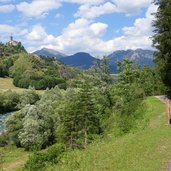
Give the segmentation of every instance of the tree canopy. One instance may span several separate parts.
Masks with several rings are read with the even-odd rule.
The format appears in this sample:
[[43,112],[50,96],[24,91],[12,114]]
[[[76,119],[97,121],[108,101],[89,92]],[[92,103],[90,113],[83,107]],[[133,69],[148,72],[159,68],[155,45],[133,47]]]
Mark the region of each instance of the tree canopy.
[[153,44],[157,51],[155,55],[155,60],[160,74],[164,83],[168,88],[167,94],[169,98],[170,96],[171,98],[171,1],[169,0],[155,0],[155,4],[158,5],[159,5],[157,12],[155,15],[156,18],[153,24],[154,28],[155,27],[154,31],[155,35],[153,37]]

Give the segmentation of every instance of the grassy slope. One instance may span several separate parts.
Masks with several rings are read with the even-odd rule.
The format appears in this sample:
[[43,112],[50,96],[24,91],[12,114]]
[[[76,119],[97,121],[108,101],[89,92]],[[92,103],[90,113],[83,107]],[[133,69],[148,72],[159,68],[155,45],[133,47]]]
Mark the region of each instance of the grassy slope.
[[0,147],[0,169],[1,171],[2,166],[4,171],[14,171],[20,169],[24,164],[28,157],[29,153],[25,151],[23,151],[25,150],[21,148],[17,148],[14,146],[9,146],[7,147],[3,147],[5,148]]
[[165,125],[164,105],[159,101],[153,97],[150,97],[146,100],[147,108],[144,112],[144,119],[149,120],[149,124],[147,128],[143,130],[140,130],[135,133],[131,133],[117,139],[109,138],[100,142],[96,142],[90,145],[87,150],[70,152],[63,160],[63,164],[57,164],[59,165],[49,167],[47,170],[60,171],[114,171],[157,171],[166,170],[167,163],[171,158],[171,128]]
[[[21,93],[27,89],[17,87],[13,85],[13,79],[11,78],[1,78],[0,76],[0,92],[1,92],[5,91],[10,90],[14,91],[18,93]],[[36,92],[41,94],[45,91],[42,90],[36,90]]]
[[[165,125],[164,105],[160,101],[153,97],[149,97],[146,101],[147,108],[144,112],[144,120],[150,121],[146,129],[137,131],[135,134],[131,133],[124,136],[116,139],[111,137],[99,142],[95,142],[89,146],[86,150],[82,151],[77,150],[70,152],[68,152],[62,160],[62,163],[52,166],[48,166],[47,171],[157,171],[166,170],[168,162],[171,158],[171,128]],[[20,170],[27,158],[28,154],[21,149],[17,149],[13,147],[9,153],[10,147],[7,147],[8,150],[0,147],[0,155],[2,151],[5,157],[4,170],[14,171],[19,169]],[[18,156],[17,158],[14,156]]]

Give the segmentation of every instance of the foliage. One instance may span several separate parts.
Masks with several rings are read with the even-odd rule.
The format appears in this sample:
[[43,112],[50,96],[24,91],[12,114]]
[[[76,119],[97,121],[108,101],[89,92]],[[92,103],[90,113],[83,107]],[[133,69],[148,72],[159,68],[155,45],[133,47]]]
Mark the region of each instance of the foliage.
[[13,64],[14,61],[12,60],[14,59],[8,58],[6,59],[5,60],[0,62],[0,77],[10,76],[9,75],[9,69]]
[[170,98],[171,92],[171,47],[171,24],[170,26],[171,18],[171,5],[170,0],[155,0],[155,4],[159,5],[157,13],[155,15],[156,18],[153,24],[153,25],[155,28],[154,32],[155,34],[153,37],[153,41],[154,47],[158,50],[155,55],[155,59],[157,66],[158,69],[164,83],[168,88],[168,90],[167,94]]
[[158,95],[165,94],[166,90],[166,89],[159,74],[158,73],[156,68],[152,68],[152,69],[147,66],[144,66],[142,69],[141,73],[140,74],[140,78],[141,84],[143,91],[144,96]]
[[22,146],[26,148],[26,149],[30,149],[36,147],[40,148],[45,147],[48,145],[52,136],[53,123],[51,118],[49,117],[48,113],[50,112],[47,108],[47,106],[42,105],[42,106],[38,108],[34,105],[28,105],[27,108],[25,117],[23,119],[23,126],[21,130],[20,131],[18,136]]
[[64,146],[60,144],[56,144],[52,146],[47,149],[46,151],[34,152],[35,153],[31,156],[29,158],[25,165],[25,170],[32,171],[32,170],[37,171],[42,170],[46,170],[45,167],[46,165],[51,164],[57,164],[60,159],[61,155],[64,151]]
[[3,147],[7,145],[8,143],[8,138],[7,134],[3,133],[1,134],[0,135],[0,147]]
[[[13,50],[13,48],[18,49],[19,47],[8,46],[1,44],[0,47],[0,77],[4,77],[9,76],[13,78],[13,84],[18,87],[22,88],[26,88],[33,87],[38,90],[44,90],[48,88],[50,89],[55,87],[57,85],[62,89],[66,89],[67,85],[66,81],[72,78],[73,78],[77,77],[75,76],[80,72],[75,69],[66,66],[61,63],[55,59],[54,58],[50,59],[46,57],[41,57],[36,55],[28,54],[21,46],[21,51],[17,51]],[[11,51],[9,51],[10,49],[11,47]],[[5,52],[8,51],[8,53]]]
[[33,105],[34,104],[39,100],[40,100],[40,98],[38,94],[33,90],[35,89],[30,89],[25,91],[21,94],[17,107],[18,105],[18,108],[22,109],[24,107],[29,104]]
[[63,136],[60,137],[64,143],[68,144],[71,148],[76,147],[82,148],[82,147],[86,148],[87,144],[91,142],[93,140],[93,136],[100,133],[100,125],[98,113],[96,112],[92,89],[89,85],[85,84],[84,83],[82,87],[79,91],[75,96],[64,105],[62,111],[60,108],[59,112],[60,112],[62,116],[61,117],[62,125],[59,130],[59,126],[58,129],[59,133],[62,129],[62,133],[58,134]]
[[17,109],[17,104],[19,103],[20,95],[15,92],[13,92],[10,90],[7,91],[3,93],[0,93],[0,113],[9,112]]
[[25,112],[26,114],[25,108],[21,110],[22,111],[17,112],[9,117],[8,118],[6,121],[6,133],[8,136],[8,142],[12,144],[14,144],[19,147],[21,146],[21,144],[19,140],[19,136],[18,138],[19,133],[23,127],[23,123],[22,121],[25,115],[26,115]]
[[170,142],[171,138],[170,136],[171,130],[165,124],[165,118],[164,113],[165,109],[163,104],[154,97],[149,97],[144,101],[145,107],[141,114],[140,112],[141,118],[137,122],[137,126],[139,123],[139,130],[134,133],[130,133],[118,138],[114,137],[112,133],[108,133],[106,137],[89,145],[86,150],[76,150],[70,151],[61,158],[61,162],[54,165],[47,165],[47,171],[59,170],[62,171],[71,171],[69,170],[77,171],[81,170],[86,171],[90,170],[97,171],[109,170],[110,171],[116,170],[123,171],[129,170],[133,171],[142,170],[148,170],[152,171],[161,170],[167,167],[166,163],[170,160],[170,155],[171,149]]

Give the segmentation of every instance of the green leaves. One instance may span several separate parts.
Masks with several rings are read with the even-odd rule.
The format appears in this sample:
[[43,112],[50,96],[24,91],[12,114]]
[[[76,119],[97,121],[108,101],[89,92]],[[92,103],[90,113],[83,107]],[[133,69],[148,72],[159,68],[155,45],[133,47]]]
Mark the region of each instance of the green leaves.
[[171,94],[171,81],[170,77],[171,69],[170,71],[171,65],[171,9],[171,5],[170,0],[159,0],[161,1],[156,0],[155,3],[159,5],[159,7],[157,12],[155,15],[156,18],[153,24],[153,25],[155,28],[154,33],[155,31],[155,35],[153,37],[153,43],[154,47],[158,50],[155,55],[155,60],[161,76],[164,83],[168,88],[168,90],[167,94],[170,98]]

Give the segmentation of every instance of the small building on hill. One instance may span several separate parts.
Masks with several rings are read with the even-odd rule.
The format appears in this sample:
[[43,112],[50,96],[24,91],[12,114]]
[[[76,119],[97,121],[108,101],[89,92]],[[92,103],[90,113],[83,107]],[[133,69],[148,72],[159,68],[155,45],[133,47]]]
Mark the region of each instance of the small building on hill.
[[13,36],[10,36],[10,41],[8,42],[7,43],[8,46],[17,46],[21,44],[21,42],[15,41],[13,38]]

